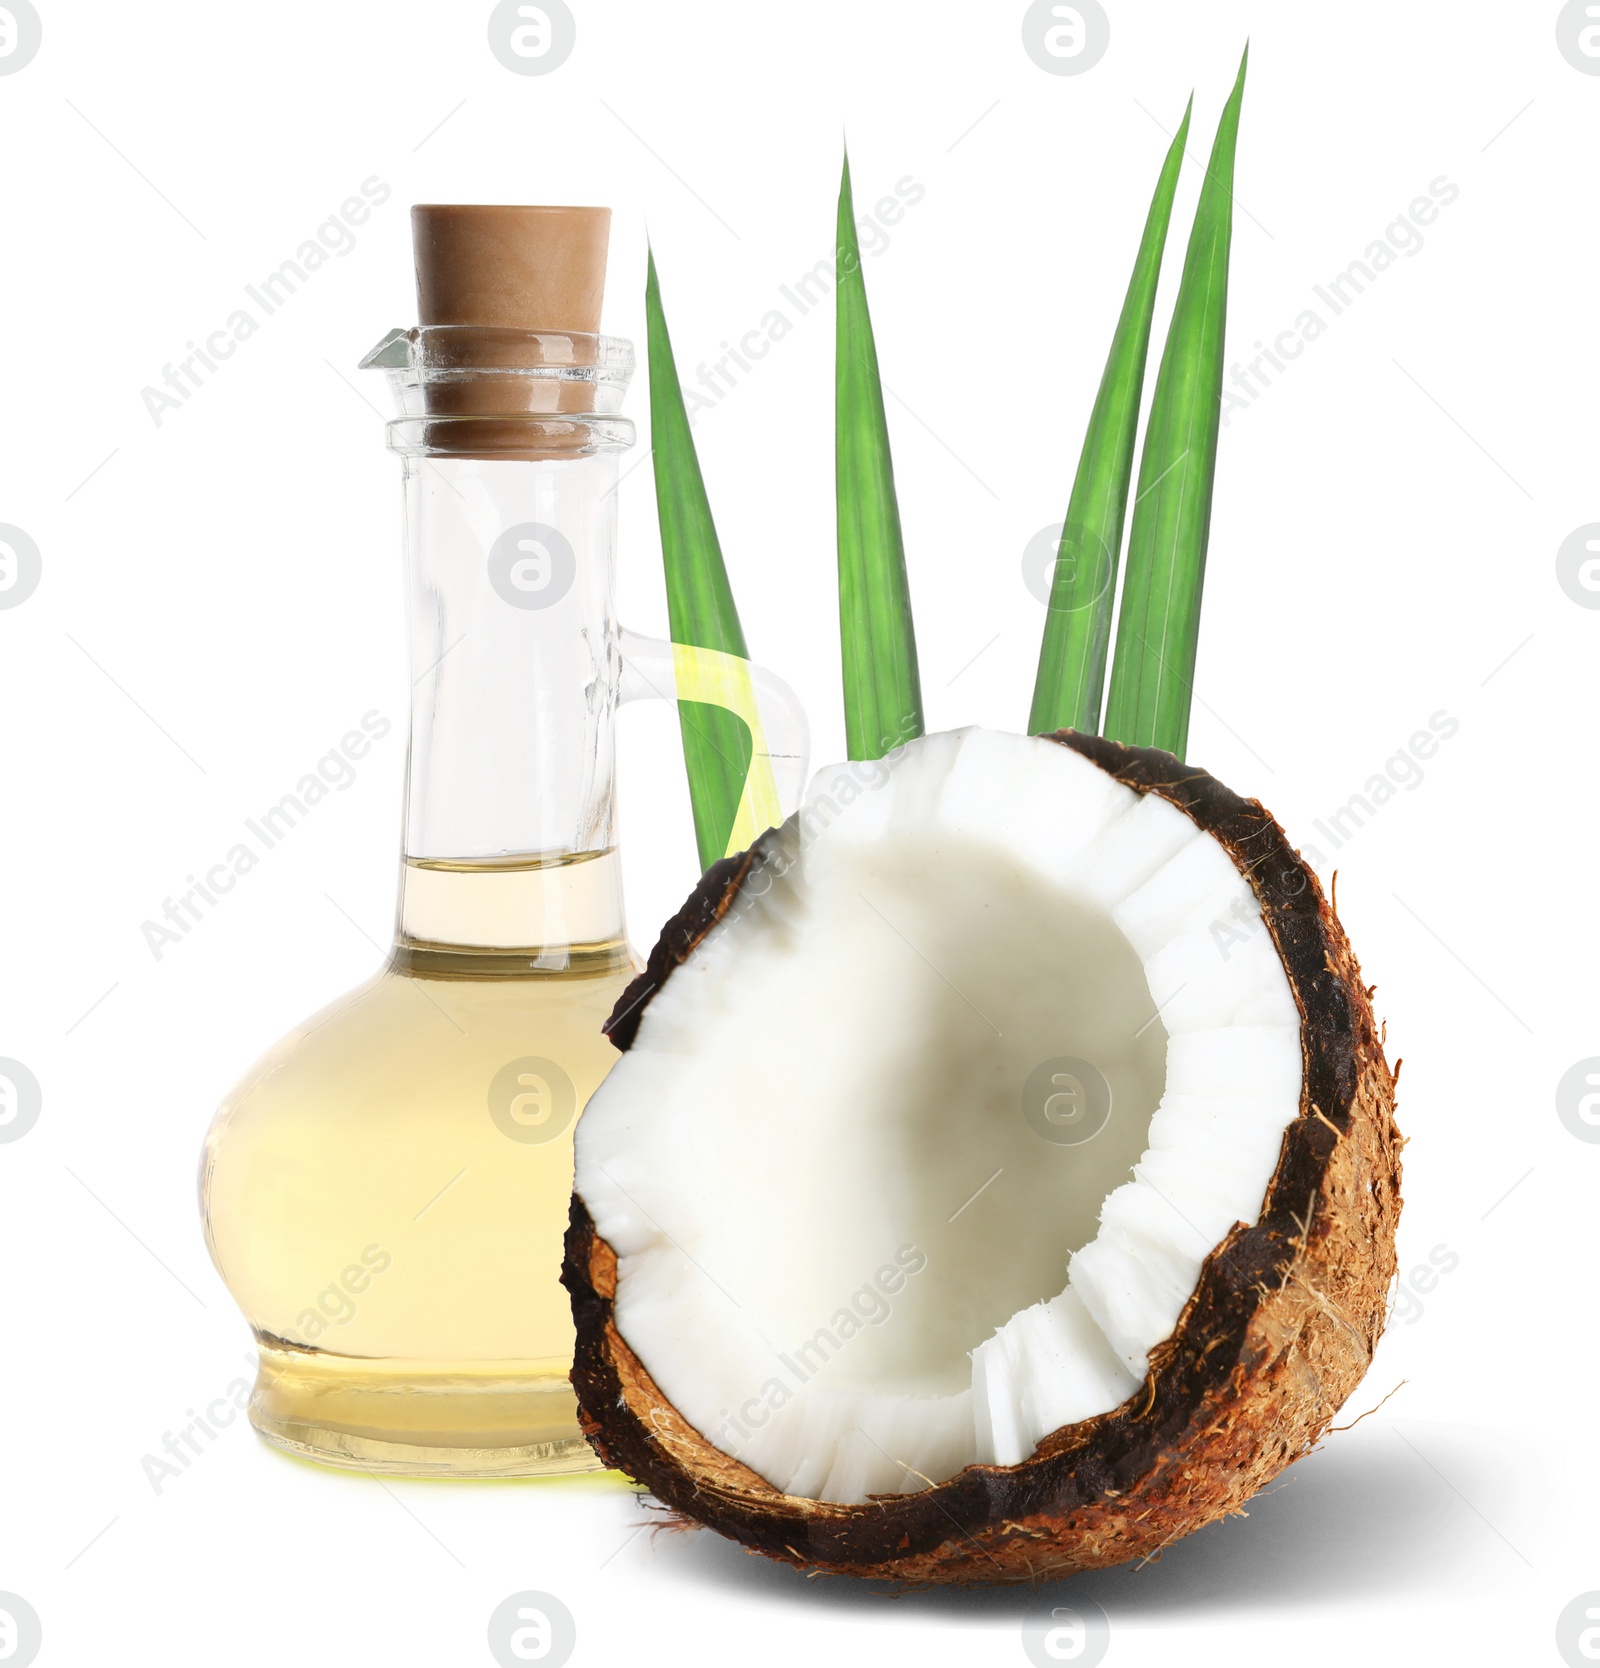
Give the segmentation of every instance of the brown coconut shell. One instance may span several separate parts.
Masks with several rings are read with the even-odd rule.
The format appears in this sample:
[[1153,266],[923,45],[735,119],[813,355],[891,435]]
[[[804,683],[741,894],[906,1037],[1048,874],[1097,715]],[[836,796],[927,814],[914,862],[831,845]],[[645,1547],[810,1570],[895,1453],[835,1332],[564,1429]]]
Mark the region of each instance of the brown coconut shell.
[[[615,1327],[616,1257],[574,1195],[563,1276],[572,1297],[578,1336],[573,1381],[586,1435],[604,1462],[627,1473],[678,1515],[721,1532],[750,1550],[803,1568],[913,1583],[1036,1582],[1152,1556],[1183,1535],[1232,1512],[1318,1442],[1367,1369],[1384,1324],[1400,1204],[1400,1138],[1393,1119],[1394,1084],[1355,955],[1317,880],[1268,811],[1171,755],[1063,730],[1054,737],[1136,791],[1162,796],[1220,842],[1252,886],[1300,1007],[1304,1067],[1300,1114],[1287,1129],[1259,1222],[1235,1227],[1209,1256],[1172,1336],[1153,1351],[1142,1387],[1114,1411],[1059,1429],[1017,1466],[972,1465],[934,1488],[842,1505],[787,1495],[717,1448],[671,1405]],[[613,1043],[629,1048],[646,1004],[734,901],[773,834],[711,868],[672,923],[608,1023]]]

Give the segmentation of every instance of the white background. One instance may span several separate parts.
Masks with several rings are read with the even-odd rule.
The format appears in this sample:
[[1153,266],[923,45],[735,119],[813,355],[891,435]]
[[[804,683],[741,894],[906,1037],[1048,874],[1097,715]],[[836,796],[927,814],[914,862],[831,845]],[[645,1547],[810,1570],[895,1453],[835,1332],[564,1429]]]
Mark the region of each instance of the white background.
[[[1021,4],[577,4],[577,49],[549,75],[513,75],[487,49],[488,5],[149,6],[42,1],[43,50],[0,86],[6,394],[0,416],[0,514],[42,549],[38,592],[0,617],[4,782],[0,1047],[43,1083],[41,1121],[0,1153],[0,1581],[44,1618],[43,1662],[487,1663],[486,1618],[519,1588],[555,1593],[577,1618],[577,1661],[1022,1663],[1021,1621],[1071,1594],[1105,1606],[1114,1664],[1235,1662],[1269,1649],[1303,1663],[1556,1663],[1556,1615],[1600,1580],[1594,1404],[1599,1151],[1559,1123],[1556,1082],[1600,1045],[1595,986],[1596,613],[1557,585],[1557,545],[1600,513],[1593,400],[1600,85],[1557,52],[1555,4],[1111,0],[1111,49],[1087,74],[1047,75],[1021,49]],[[285,1460],[238,1425],[157,1495],[140,1459],[243,1373],[250,1336],[205,1257],[193,1194],[196,1157],[213,1105],[262,1047],[374,967],[391,923],[403,762],[400,729],[184,942],[156,962],[139,929],[370,709],[404,714],[396,468],[382,447],[383,388],[352,367],[387,328],[414,320],[406,208],[413,200],[608,203],[616,210],[606,328],[641,341],[646,219],[686,379],[830,250],[842,130],[862,212],[907,175],[926,190],[865,268],[885,375],[930,726],[1024,724],[1043,612],[1020,578],[1026,541],[1061,514],[1156,171],[1192,85],[1202,157],[1247,35],[1252,54],[1238,162],[1229,361],[1280,333],[1440,175],[1460,189],[1416,253],[1397,260],[1223,433],[1190,757],[1269,805],[1301,843],[1442,709],[1460,731],[1337,855],[1340,906],[1404,1066],[1405,1270],[1442,1245],[1459,1261],[1391,1332],[1348,1417],[1406,1386],[1239,1518],[1174,1547],[1161,1562],[1052,1590],[901,1597],[762,1565],[708,1534],[651,1536],[621,1483],[386,1485]],[[832,306],[825,303],[695,427],[749,643],[806,697],[821,761],[843,752],[832,576]],[[672,712],[624,713],[622,821],[631,930],[642,947],[696,876]],[[158,428],[139,395],[374,174],[393,189],[358,237]],[[666,629],[649,467],[623,486],[620,611],[640,631]],[[1163,330],[1201,170],[1186,165],[1156,323]]]

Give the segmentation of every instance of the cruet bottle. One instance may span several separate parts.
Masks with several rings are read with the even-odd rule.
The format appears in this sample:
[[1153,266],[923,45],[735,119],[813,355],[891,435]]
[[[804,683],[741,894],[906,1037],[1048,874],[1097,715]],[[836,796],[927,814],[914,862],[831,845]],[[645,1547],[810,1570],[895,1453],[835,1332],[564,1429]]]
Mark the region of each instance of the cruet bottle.
[[[627,939],[613,816],[613,729],[618,704],[632,695],[673,694],[673,648],[618,630],[612,600],[618,459],[634,436],[619,407],[633,364],[629,343],[597,334],[610,211],[602,209],[426,205],[413,210],[420,327],[391,333],[362,363],[387,373],[399,410],[387,433],[403,465],[407,603],[413,683],[399,904],[393,950],[384,968],[271,1048],[221,1105],[204,1146],[201,1208],[212,1259],[255,1332],[260,1364],[249,1414],[269,1442],[323,1462],[407,1475],[524,1476],[598,1467],[579,1431],[569,1379],[574,1333],[559,1270],[571,1189],[574,1121],[616,1056],[600,1028],[639,965]],[[780,800],[792,806],[805,769],[803,718],[779,681],[750,668],[768,732],[751,766],[776,772]]]

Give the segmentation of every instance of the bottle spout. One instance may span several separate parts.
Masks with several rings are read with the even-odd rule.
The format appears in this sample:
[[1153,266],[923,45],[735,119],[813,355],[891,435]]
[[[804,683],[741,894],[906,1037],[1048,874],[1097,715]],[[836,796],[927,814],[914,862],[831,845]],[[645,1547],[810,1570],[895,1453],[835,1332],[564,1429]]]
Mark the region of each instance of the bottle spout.
[[625,449],[634,442],[633,424],[619,413],[635,365],[632,345],[623,339],[574,333],[465,325],[428,325],[390,331],[360,362],[359,369],[386,372],[398,416],[387,425],[390,448],[403,456],[456,457],[516,461],[569,458]]

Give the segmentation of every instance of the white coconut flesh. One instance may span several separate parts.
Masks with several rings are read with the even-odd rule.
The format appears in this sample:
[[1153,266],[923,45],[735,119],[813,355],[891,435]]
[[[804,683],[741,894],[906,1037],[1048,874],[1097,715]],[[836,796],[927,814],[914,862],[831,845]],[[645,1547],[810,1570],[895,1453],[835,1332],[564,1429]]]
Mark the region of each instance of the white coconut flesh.
[[1045,740],[975,729],[921,738],[892,760],[819,772],[799,820],[727,914],[649,1003],[635,1040],[588,1105],[577,1130],[577,1189],[618,1260],[615,1323],[672,1406],[718,1447],[788,1494],[844,1503],[929,1487],[973,1463],[1017,1464],[1051,1431],[1117,1407],[1139,1387],[1151,1349],[1171,1334],[1207,1255],[1238,1222],[1255,1223],[1300,1095],[1302,1062],[1297,1004],[1253,895],[1221,845],[1160,797],[1138,795],[1074,752]]

